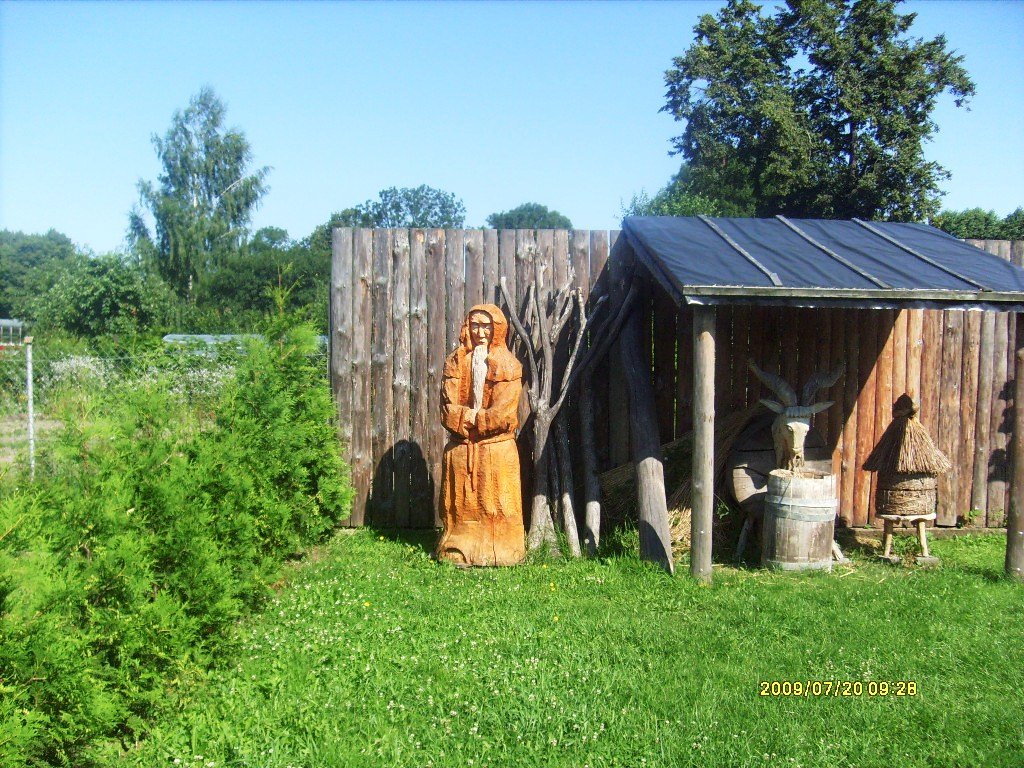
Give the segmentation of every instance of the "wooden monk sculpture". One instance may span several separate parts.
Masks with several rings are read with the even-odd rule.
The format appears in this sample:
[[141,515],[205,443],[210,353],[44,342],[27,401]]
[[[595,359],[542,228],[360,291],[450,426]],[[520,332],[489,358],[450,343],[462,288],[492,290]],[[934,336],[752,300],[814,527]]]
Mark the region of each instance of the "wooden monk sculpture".
[[439,509],[444,528],[435,552],[436,558],[462,566],[513,565],[525,557],[525,541],[519,459],[515,433],[518,423],[517,411],[522,389],[522,366],[506,346],[508,323],[502,311],[492,303],[472,307],[461,329],[459,346],[445,361],[440,401],[441,422],[450,434],[443,456]]

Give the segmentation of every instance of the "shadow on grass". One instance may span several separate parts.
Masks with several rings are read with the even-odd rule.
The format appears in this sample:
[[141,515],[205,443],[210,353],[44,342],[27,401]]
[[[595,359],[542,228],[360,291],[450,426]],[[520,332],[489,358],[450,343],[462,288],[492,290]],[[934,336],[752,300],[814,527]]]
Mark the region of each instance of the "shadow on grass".
[[374,526],[367,526],[367,530],[375,537],[381,537],[385,540],[395,542],[414,547],[425,553],[429,554],[433,552],[440,533],[437,529],[430,528],[408,529],[386,528]]
[[846,555],[854,554],[860,557],[869,558],[878,554],[880,550],[880,542],[875,540],[866,540],[859,537],[856,530],[837,523],[835,531],[835,540]]

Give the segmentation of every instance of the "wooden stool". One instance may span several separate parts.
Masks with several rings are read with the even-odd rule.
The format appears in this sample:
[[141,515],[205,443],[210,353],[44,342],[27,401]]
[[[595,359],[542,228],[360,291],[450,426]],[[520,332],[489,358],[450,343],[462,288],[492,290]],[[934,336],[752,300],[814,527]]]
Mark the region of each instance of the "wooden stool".
[[938,559],[930,555],[927,542],[926,531],[926,523],[936,519],[936,512],[925,514],[902,515],[890,514],[879,514],[878,517],[884,521],[883,543],[883,553],[880,558],[889,562],[900,563],[901,559],[892,555],[893,531],[896,523],[909,524],[916,527],[918,540],[921,552],[916,558],[916,562],[920,565],[938,565]]

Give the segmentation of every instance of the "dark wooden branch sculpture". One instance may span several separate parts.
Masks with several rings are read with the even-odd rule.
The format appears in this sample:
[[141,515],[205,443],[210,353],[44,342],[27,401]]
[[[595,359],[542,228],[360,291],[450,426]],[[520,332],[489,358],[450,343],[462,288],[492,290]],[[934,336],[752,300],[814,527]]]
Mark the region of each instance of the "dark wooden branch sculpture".
[[[556,421],[583,368],[591,366],[610,346],[609,336],[617,332],[635,300],[635,291],[630,291],[613,317],[604,317],[595,329],[592,319],[605,315],[605,296],[596,301],[589,320],[581,290],[571,288],[573,277],[571,270],[564,285],[548,287],[545,283],[545,268],[535,249],[529,249],[525,257],[532,261],[532,284],[528,286],[521,317],[511,301],[505,278],[501,279],[501,294],[509,313],[509,318],[525,349],[531,377],[528,393],[532,415],[534,481],[528,544],[531,551],[545,545],[557,547],[552,512],[558,501],[551,497],[551,486],[561,489],[563,527],[569,541],[570,554],[578,556],[581,551],[571,496],[572,484],[567,476],[571,471],[568,449],[568,432],[562,420],[556,427]],[[568,329],[571,350],[563,370],[556,371],[556,349]],[[586,343],[589,330],[590,344]]]

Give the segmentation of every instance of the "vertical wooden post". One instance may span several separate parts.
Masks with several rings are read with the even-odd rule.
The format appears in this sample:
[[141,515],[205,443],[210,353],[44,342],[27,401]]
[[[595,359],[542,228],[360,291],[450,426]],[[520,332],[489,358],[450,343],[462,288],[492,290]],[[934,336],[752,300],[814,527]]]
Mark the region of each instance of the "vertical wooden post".
[[[626,408],[622,407],[627,401],[628,388],[622,367],[612,363],[608,370],[608,394],[609,454],[612,467],[628,462],[630,456],[629,435],[629,416]],[[618,231],[609,232],[610,247],[608,267],[610,283],[617,283],[621,278],[623,265],[627,259],[623,252],[629,247],[625,237]],[[621,343],[617,341],[612,345],[609,355],[609,361],[621,359]],[[628,258],[632,258],[631,252]]]
[[651,367],[648,352],[643,346],[641,322],[648,316],[644,310],[644,304],[639,304],[625,322],[620,333],[620,357],[628,388],[631,451],[636,475],[639,511],[640,545],[640,558],[660,564],[670,575],[674,570],[667,507],[665,484],[654,392],[651,382]]
[[466,230],[464,237],[465,260],[464,301],[464,318],[471,307],[490,300],[485,296],[483,283],[484,273],[483,230]]
[[694,308],[693,335],[694,360],[693,373],[693,419],[694,443],[692,476],[693,488],[691,527],[691,576],[704,583],[710,583],[712,575],[712,530],[714,495],[714,431],[715,413],[714,408],[715,374],[715,311],[713,307],[699,306]]
[[[1007,522],[1007,537],[1005,563],[1005,572],[1012,579],[1024,582],[1024,407],[1017,406],[1014,410],[1014,428],[1012,442],[1012,471],[1011,502]],[[1015,366],[1015,404],[1024,403],[1024,349],[1016,351]],[[1023,332],[1022,321],[1023,315],[1018,315],[1015,319],[1017,326],[1017,338]]]
[[[958,486],[956,513],[970,519],[978,508],[973,506],[974,492],[973,486],[977,414],[978,408],[979,364],[979,353],[982,317],[983,312],[964,312],[964,326],[960,392],[959,449],[959,457],[949,457],[959,468],[961,476]],[[985,523],[984,512],[979,523],[983,527]]]
[[[939,405],[940,409],[937,442],[939,449],[954,462],[958,461],[961,437],[960,430],[961,411],[960,407],[963,351],[964,311],[960,310],[944,311],[943,343],[939,381],[940,390]],[[960,478],[956,472],[950,472],[939,476],[936,526],[956,526],[961,511],[958,507]]]
[[429,462],[428,469],[432,478],[432,496],[433,522],[435,527],[441,525],[439,509],[440,472],[445,442],[444,431],[438,420],[437,405],[442,383],[443,363],[448,352],[446,338],[446,238],[444,229],[429,229],[426,233],[426,272],[428,317],[427,330],[428,339],[427,386],[432,418],[429,433]]
[[459,342],[459,336],[466,313],[465,301],[466,281],[465,254],[464,248],[465,230],[457,229],[445,229],[445,271],[446,285],[445,290],[447,311],[446,332],[446,353],[456,348]]
[[847,364],[844,380],[841,405],[843,414],[841,471],[839,516],[850,526],[855,524],[856,479],[859,469],[857,462],[858,404],[860,381],[860,346],[861,342],[859,317],[862,311],[846,310],[842,323],[844,327],[845,343],[842,352]]
[[410,241],[408,229],[400,228],[393,231],[391,252],[392,260],[391,312],[393,340],[391,345],[392,367],[392,426],[390,430],[393,455],[393,517],[396,527],[404,529],[410,527],[412,494],[412,446],[410,442],[411,376],[410,331]]
[[[410,295],[410,358],[411,396],[410,415],[414,457],[411,496],[411,526],[421,528],[433,527],[431,470],[434,459],[430,437],[435,430],[439,430],[434,412],[437,395],[430,386],[429,371],[429,317],[427,285],[426,230],[417,228],[410,232],[409,269]],[[438,265],[433,262],[428,268],[436,272]],[[417,463],[420,456],[424,462],[422,466]]]
[[994,357],[993,350],[995,327],[995,312],[983,312],[980,331],[976,421],[972,448],[974,452],[972,475],[971,509],[979,512],[981,518],[979,522],[981,526],[988,525],[987,483],[990,439],[990,426],[992,403],[990,396],[994,371]]
[[494,229],[484,229],[483,234],[483,301],[487,303],[500,304],[500,283],[499,244],[498,231]]
[[879,356],[878,335],[878,313],[874,310],[855,313],[859,316],[858,368],[862,384],[857,396],[857,427],[856,450],[854,458],[854,491],[851,523],[856,526],[865,526],[868,522],[871,503],[871,475],[861,468],[874,445],[875,397],[877,374],[877,360]]
[[[875,365],[875,403],[874,415],[870,422],[873,426],[873,436],[870,440],[868,451],[872,451],[892,419],[893,393],[893,370],[896,327],[896,312],[892,310],[877,310],[873,313],[878,316],[878,355]],[[877,480],[877,474],[869,473],[870,488],[867,523],[874,523]],[[958,367],[956,375],[957,392],[959,390],[960,372]],[[863,468],[863,460],[859,464]]]
[[371,433],[373,475],[368,522],[383,527],[395,527],[393,500],[394,483],[393,462],[393,386],[392,253],[394,229],[374,229],[373,234],[372,335],[370,367],[371,407],[372,422]]
[[332,265],[331,278],[329,351],[331,384],[338,416],[338,429],[343,459],[347,465],[352,463],[351,449],[353,405],[352,401],[353,285],[353,233],[351,228],[339,228],[332,231]]
[[371,352],[373,319],[372,308],[373,274],[373,230],[361,228],[354,231],[352,276],[353,280],[352,389],[352,441],[351,448],[353,485],[355,493],[350,523],[354,528],[364,525],[371,486],[373,469],[372,434]]

